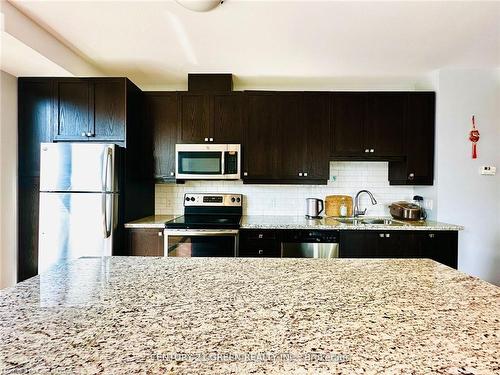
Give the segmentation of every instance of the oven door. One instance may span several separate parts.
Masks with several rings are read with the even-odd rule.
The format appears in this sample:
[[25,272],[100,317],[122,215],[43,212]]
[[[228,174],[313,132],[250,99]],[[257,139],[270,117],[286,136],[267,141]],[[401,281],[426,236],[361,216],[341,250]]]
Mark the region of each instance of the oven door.
[[203,229],[164,229],[164,255],[170,257],[235,257],[237,253],[238,239],[239,230],[211,229],[213,230]]

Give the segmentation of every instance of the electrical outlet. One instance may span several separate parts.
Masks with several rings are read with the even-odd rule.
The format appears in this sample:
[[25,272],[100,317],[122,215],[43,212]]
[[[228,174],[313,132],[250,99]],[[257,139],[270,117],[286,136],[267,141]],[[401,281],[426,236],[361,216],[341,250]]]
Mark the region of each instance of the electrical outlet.
[[482,166],[480,171],[481,175],[495,175],[496,173],[496,167],[494,166]]

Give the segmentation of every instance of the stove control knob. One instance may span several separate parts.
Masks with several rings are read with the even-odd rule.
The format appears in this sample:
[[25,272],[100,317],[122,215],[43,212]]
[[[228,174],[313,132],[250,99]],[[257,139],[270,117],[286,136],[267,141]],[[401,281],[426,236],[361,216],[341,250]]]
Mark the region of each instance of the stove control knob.
[[186,197],[185,200],[188,201],[191,199],[188,197]]
[[239,203],[241,200],[242,199],[238,198],[235,200]]
[[230,201],[234,203],[236,199],[233,197],[230,199],[232,200]]
[[191,197],[191,201],[193,201],[194,203],[195,199],[194,197],[193,197]]

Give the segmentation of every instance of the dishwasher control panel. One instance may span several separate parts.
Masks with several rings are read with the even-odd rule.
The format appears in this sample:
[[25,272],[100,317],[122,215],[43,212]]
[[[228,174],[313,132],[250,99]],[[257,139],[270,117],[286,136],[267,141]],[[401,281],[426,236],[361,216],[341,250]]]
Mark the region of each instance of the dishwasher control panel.
[[339,231],[335,230],[288,230],[283,233],[282,242],[309,243],[339,243]]

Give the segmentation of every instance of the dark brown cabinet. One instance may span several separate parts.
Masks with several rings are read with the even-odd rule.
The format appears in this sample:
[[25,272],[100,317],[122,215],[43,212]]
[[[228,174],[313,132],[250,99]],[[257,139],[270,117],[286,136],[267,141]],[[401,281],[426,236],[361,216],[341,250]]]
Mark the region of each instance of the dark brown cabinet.
[[151,127],[153,132],[153,136],[154,176],[156,181],[160,182],[164,181],[175,180],[175,146],[177,142],[177,133],[179,120],[178,111],[178,93],[160,93],[150,92],[145,94],[146,100],[146,126]]
[[249,230],[240,230],[238,256],[243,257],[281,257],[281,250],[278,231],[272,230]]
[[145,229],[142,228],[138,229],[128,229],[128,255],[135,256],[163,256],[164,252],[163,229]]
[[429,258],[454,268],[457,268],[458,236],[457,232],[453,232],[441,231],[437,232],[419,231],[365,231],[357,230],[349,231],[341,231],[340,238],[340,258]]
[[404,158],[404,145],[406,102],[407,93],[389,93],[385,92],[375,93],[339,93],[332,94],[331,149],[331,158],[339,160],[388,160],[392,158]]
[[90,131],[95,135],[88,139],[99,141],[125,141],[126,115],[126,79],[97,79],[92,81],[93,85],[93,123],[90,127]]
[[434,147],[435,125],[435,93],[431,92],[417,92],[408,94],[407,114],[405,122],[406,126],[405,137],[405,152],[406,158],[402,161],[389,162],[389,178],[391,185],[432,185],[434,177]]
[[127,81],[125,78],[58,78],[53,80],[55,86],[53,136],[53,141],[98,141],[125,142]]
[[247,92],[245,100],[246,110],[246,118],[244,144],[244,159],[243,178],[246,183],[281,183],[304,184],[325,184],[328,178],[329,100],[327,94],[292,92]]
[[70,78],[68,79],[60,79],[55,81],[55,115],[53,139],[57,141],[78,141],[87,140],[93,133],[92,124],[93,126],[92,99],[92,92],[90,80],[84,79]]
[[188,93],[180,93],[180,99],[179,111],[180,115],[179,132],[179,143],[234,143],[239,144],[242,140],[242,124],[244,112],[240,93],[209,94],[205,93]]

